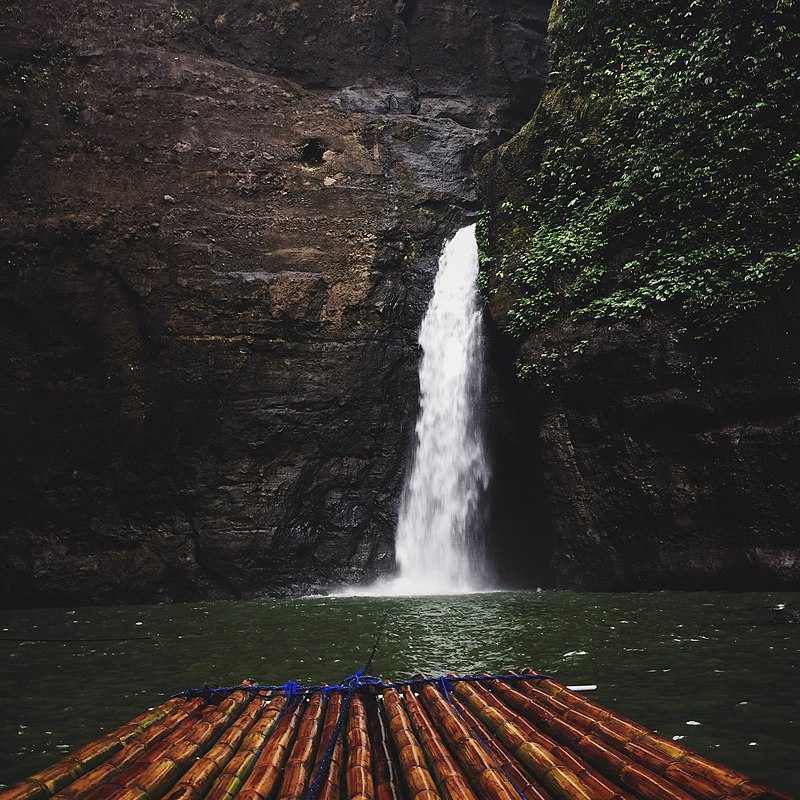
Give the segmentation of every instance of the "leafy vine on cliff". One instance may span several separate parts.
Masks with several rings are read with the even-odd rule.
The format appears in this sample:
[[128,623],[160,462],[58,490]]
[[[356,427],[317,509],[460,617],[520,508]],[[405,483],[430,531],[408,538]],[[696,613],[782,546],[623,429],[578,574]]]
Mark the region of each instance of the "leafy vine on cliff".
[[522,132],[523,146],[507,147],[500,159],[505,171],[522,170],[529,175],[526,188],[493,209],[493,224],[514,243],[504,260],[484,264],[490,290],[510,279],[515,302],[509,312],[508,329],[519,334],[545,327],[555,316],[636,319],[664,302],[681,311],[698,335],[712,332],[769,296],[771,288],[786,282],[800,255],[796,201],[800,193],[800,117],[796,91],[800,81],[800,27],[795,0],[770,0],[756,5],[739,0],[564,0],[554,19],[552,81],[533,122]]

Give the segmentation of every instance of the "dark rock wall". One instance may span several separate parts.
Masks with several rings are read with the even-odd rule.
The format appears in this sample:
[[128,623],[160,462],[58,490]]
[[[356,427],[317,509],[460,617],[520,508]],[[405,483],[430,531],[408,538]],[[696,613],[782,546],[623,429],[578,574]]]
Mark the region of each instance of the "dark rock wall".
[[[535,459],[528,472],[529,538],[544,542],[550,536],[553,548],[551,580],[559,587],[598,590],[722,588],[736,590],[796,589],[800,584],[799,491],[796,463],[800,442],[800,400],[797,380],[800,343],[795,317],[797,290],[737,322],[710,346],[688,341],[676,331],[681,326],[667,315],[643,323],[596,326],[555,325],[541,337],[528,337],[520,348],[506,341],[510,351],[535,359],[543,352],[562,351],[564,360],[544,378],[529,376],[515,391],[526,399],[519,406],[531,421],[524,445]],[[587,338],[590,342],[578,354],[572,350]]]
[[0,461],[0,601],[4,604],[142,601],[241,596],[301,589],[372,574],[390,566],[397,502],[416,404],[417,332],[442,240],[478,207],[472,175],[476,160],[513,133],[530,114],[541,92],[547,4],[517,0],[320,2],[66,2],[6,3],[0,28]]
[[[532,122],[483,163],[481,189],[490,214],[484,219],[487,291],[493,328],[495,368],[512,376],[504,382],[507,407],[517,409],[507,417],[506,451],[527,456],[527,465],[514,476],[522,481],[529,512],[515,517],[528,520],[527,538],[552,545],[550,580],[559,587],[599,590],[724,588],[755,589],[800,588],[800,364],[799,285],[796,266],[779,282],[759,288],[758,299],[712,335],[697,329],[678,301],[656,303],[638,319],[600,318],[569,313],[570,285],[578,268],[566,263],[539,282],[514,279],[514,270],[530,266],[532,185],[547,157],[552,170],[559,129],[591,144],[593,124],[615,110],[608,99],[586,101],[581,83],[548,88]],[[509,310],[526,298],[537,312],[543,305],[541,297],[559,299],[556,313],[513,337],[506,332]],[[614,269],[632,258],[631,241],[644,241],[645,227],[607,225],[614,232],[601,254]],[[786,185],[775,186],[764,176],[757,203],[764,208],[764,230],[778,212],[790,218],[793,211],[780,200]],[[580,6],[599,31],[610,23],[590,2],[562,4],[563,21]],[[608,166],[601,148],[580,164],[587,170]],[[568,209],[592,194],[588,189],[563,198],[551,188]],[[775,118],[789,119],[797,105],[792,101],[774,107]],[[650,14],[647,4],[625,3],[632,19]],[[690,157],[701,158],[691,138],[677,139]],[[790,219],[780,235],[797,240],[797,221]],[[709,155],[707,167],[711,176],[719,167]],[[566,226],[571,219],[568,212],[559,219]],[[552,237],[571,256],[570,247]],[[576,246],[574,264],[583,255]],[[751,158],[764,157],[759,147]]]

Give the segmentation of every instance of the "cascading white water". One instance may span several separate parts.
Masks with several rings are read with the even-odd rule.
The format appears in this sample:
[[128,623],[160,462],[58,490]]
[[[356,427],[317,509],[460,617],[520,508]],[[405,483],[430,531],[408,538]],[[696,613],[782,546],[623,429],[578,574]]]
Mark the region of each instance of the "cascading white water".
[[479,415],[482,384],[481,317],[476,288],[478,257],[474,225],[461,229],[443,248],[431,300],[418,335],[422,353],[420,366],[420,409],[416,427],[416,446],[401,505],[396,540],[397,576],[347,593],[385,595],[459,594],[486,588],[486,569],[480,537],[480,504],[490,478]]
[[416,426],[417,445],[401,507],[396,540],[396,554],[399,570],[395,583],[398,590],[416,594],[433,594],[475,591],[484,581],[484,557],[478,528],[481,498],[488,484],[489,472],[478,413],[482,385],[481,316],[477,293],[478,256],[474,225],[462,229],[446,244],[440,259],[432,297],[418,336],[422,352],[420,367],[420,411]]

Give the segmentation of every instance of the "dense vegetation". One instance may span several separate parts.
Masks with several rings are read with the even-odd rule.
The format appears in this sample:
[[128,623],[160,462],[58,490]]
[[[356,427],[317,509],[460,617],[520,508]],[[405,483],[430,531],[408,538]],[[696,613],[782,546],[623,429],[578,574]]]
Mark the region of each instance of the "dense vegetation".
[[482,280],[488,295],[500,291],[512,298],[507,329],[520,335],[544,328],[555,316],[636,319],[663,303],[674,308],[694,335],[709,335],[786,284],[799,260],[797,201],[800,193],[800,27],[796,0],[647,0],[564,0],[555,8],[552,22],[553,68],[549,87],[531,124],[500,153],[498,169],[518,176],[505,184],[517,185],[481,223],[484,237],[492,226],[514,245],[500,258],[484,258]]

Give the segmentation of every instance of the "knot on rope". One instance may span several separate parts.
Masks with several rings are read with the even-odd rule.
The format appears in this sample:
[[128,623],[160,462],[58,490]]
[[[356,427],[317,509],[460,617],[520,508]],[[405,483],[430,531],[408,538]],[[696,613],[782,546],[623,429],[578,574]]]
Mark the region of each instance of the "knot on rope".
[[294,695],[299,693],[302,688],[297,682],[293,681],[288,681],[282,686],[285,698],[288,700]]
[[337,690],[342,691],[354,690],[364,686],[381,685],[383,682],[380,677],[369,675],[364,675],[360,670],[342,681],[338,684],[329,688],[329,692]]
[[377,676],[367,675],[360,675],[359,678],[359,686],[381,685],[383,682],[382,678]]

